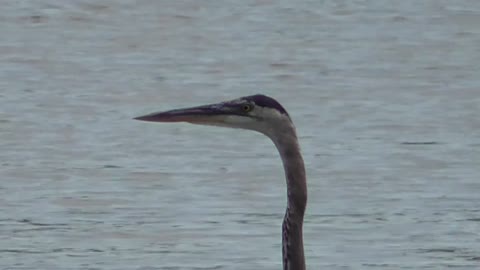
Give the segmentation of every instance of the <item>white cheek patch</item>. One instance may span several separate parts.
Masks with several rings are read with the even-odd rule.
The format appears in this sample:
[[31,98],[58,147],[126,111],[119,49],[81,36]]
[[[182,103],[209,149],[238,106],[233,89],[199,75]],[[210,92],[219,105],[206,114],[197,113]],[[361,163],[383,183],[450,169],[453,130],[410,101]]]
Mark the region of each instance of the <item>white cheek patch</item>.
[[263,123],[259,126],[258,130],[270,137],[274,137],[277,132],[287,130],[291,130],[293,125],[288,115],[282,113],[275,109],[271,108],[262,108],[256,107],[255,113],[253,115],[258,116],[263,119]]
[[275,119],[282,120],[287,116],[279,112],[278,110],[270,108],[262,108],[256,107],[256,109],[253,114],[255,116],[259,116],[266,119]]

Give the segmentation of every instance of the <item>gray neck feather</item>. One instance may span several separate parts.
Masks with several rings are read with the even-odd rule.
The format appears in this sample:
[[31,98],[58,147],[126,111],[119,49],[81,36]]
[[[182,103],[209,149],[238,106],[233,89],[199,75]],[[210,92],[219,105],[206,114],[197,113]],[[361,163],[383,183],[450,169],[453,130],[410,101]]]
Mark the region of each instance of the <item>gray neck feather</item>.
[[282,240],[283,270],[305,270],[305,263],[303,241],[303,221],[307,200],[307,189],[305,167],[296,135],[295,128],[290,121],[289,125],[281,127],[282,131],[274,134],[282,134],[276,137],[271,137],[275,144],[279,152],[282,159],[285,171],[287,186],[287,207],[282,228]]

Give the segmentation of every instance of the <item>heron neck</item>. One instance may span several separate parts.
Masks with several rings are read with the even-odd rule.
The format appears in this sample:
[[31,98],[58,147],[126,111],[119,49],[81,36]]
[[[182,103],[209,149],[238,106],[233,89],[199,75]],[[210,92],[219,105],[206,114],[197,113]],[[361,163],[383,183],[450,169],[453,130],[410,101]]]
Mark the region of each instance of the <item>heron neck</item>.
[[305,167],[296,135],[295,129],[292,124],[290,128],[281,133],[282,135],[274,140],[274,142],[279,152],[283,162],[287,185],[287,208],[282,227],[283,263],[284,270],[305,270],[305,265],[303,239],[303,221],[307,200],[307,189]]
[[307,200],[307,190],[306,175],[304,163],[301,153],[296,134],[294,127],[288,132],[283,132],[283,135],[275,139],[274,142],[278,150],[282,160],[286,178],[287,189],[288,207],[290,209],[303,221],[303,216],[305,211]]

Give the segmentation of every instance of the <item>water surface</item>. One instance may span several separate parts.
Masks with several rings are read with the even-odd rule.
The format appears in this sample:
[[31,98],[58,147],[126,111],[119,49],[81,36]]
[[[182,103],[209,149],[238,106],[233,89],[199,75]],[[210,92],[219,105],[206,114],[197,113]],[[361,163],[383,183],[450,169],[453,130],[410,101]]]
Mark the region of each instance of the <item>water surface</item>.
[[285,183],[279,157],[269,139],[252,132],[186,125],[156,125],[130,120],[135,116],[158,110],[215,102],[258,93],[274,96],[285,106],[296,123],[308,171],[309,201],[305,222],[305,246],[308,269],[477,269],[480,264],[480,119],[479,114],[480,94],[480,2],[471,0],[447,1],[327,1],[65,1],[9,1],[1,5],[0,22],[0,269],[281,269],[281,225],[285,204]]

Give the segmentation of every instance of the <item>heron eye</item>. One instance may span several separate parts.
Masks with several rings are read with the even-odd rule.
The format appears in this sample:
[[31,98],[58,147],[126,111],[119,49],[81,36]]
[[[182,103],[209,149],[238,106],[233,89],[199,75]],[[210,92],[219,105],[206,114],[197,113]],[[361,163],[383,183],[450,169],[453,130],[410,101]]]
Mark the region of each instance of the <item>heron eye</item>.
[[249,104],[244,104],[242,107],[245,112],[250,112],[253,108],[253,106]]

